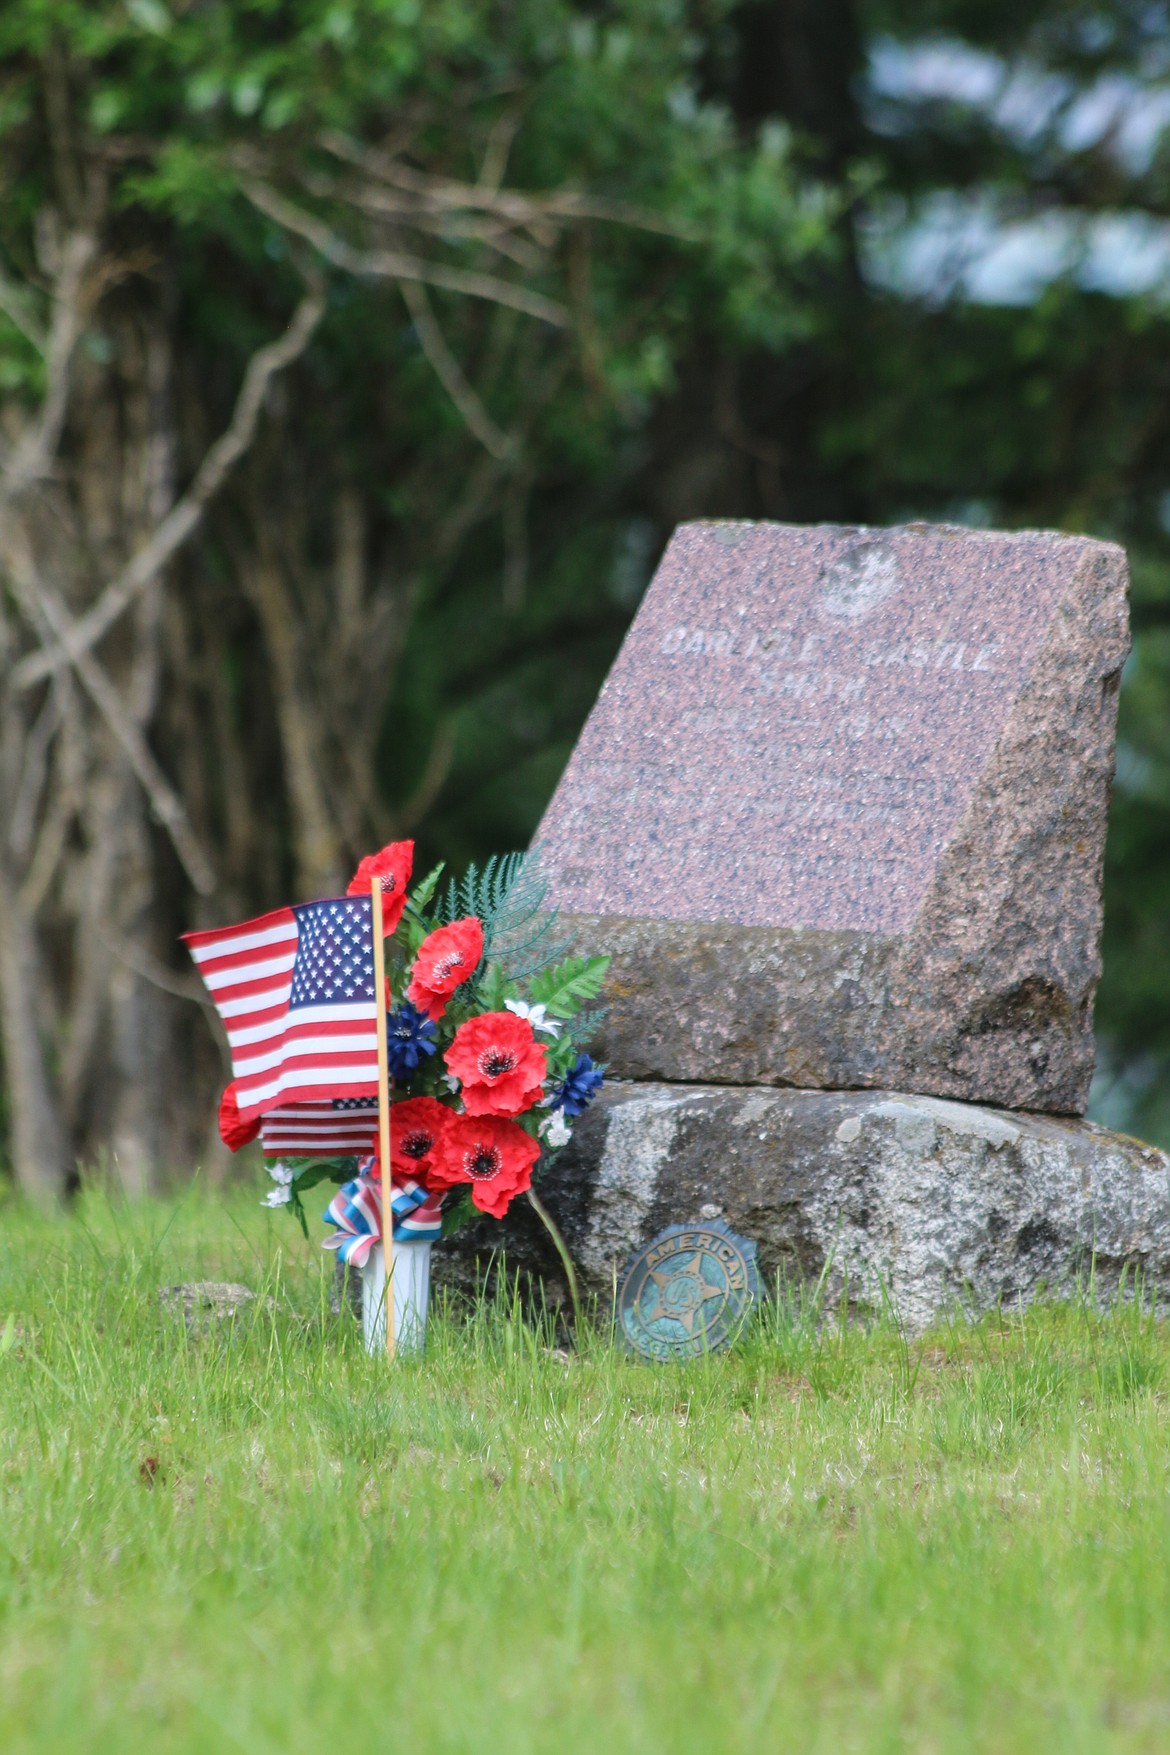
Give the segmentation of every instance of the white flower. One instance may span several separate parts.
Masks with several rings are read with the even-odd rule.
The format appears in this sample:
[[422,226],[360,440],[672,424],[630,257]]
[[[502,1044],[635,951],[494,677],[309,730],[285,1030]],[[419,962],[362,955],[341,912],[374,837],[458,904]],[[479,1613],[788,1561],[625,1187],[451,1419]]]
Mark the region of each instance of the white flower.
[[562,1112],[558,1109],[539,1124],[538,1132],[553,1150],[559,1149],[567,1143],[571,1136],[571,1130]]
[[554,1037],[558,1036],[562,1027],[562,1022],[546,1017],[546,1005],[542,1003],[532,1005],[520,1000],[507,999],[504,1006],[520,1018],[529,1021],[534,1031]]
[[460,1081],[457,1077],[449,1073],[445,1073],[443,1076],[444,1081],[449,1089],[453,1094],[458,1092],[461,1088]]
[[295,1179],[295,1173],[282,1162],[267,1165],[268,1174],[276,1185],[260,1204],[266,1207],[277,1208],[290,1202],[292,1191],[291,1186]]

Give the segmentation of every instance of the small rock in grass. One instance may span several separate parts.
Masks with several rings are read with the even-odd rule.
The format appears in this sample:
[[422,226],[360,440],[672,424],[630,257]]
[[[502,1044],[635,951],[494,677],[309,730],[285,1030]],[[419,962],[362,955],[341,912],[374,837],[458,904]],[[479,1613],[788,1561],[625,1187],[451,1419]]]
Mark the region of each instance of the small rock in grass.
[[185,1283],[159,1288],[158,1294],[161,1305],[170,1315],[182,1317],[188,1329],[200,1333],[206,1332],[213,1323],[232,1319],[254,1300],[255,1294],[241,1283],[205,1281]]

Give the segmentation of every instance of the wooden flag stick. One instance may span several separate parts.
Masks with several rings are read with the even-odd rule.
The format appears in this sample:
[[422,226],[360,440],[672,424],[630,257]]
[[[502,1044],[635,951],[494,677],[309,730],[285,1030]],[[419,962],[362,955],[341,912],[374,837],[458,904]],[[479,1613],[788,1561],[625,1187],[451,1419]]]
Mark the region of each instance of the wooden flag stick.
[[388,1054],[382,892],[380,877],[371,879],[373,954],[376,1000],[378,1072],[379,1149],[381,1171],[382,1217],[385,1280],[384,1296],[387,1357],[393,1359],[395,1352],[395,1332],[392,1278],[393,1266],[393,1228],[391,1155],[391,1109],[389,1092]]

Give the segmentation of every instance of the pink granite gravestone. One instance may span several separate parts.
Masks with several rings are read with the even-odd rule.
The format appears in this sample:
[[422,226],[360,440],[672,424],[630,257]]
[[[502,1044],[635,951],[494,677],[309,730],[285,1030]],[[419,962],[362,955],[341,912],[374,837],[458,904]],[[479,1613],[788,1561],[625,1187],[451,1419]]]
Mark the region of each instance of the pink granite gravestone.
[[1099,966],[1101,872],[1120,669],[1128,648],[1125,554],[1115,545],[1044,532],[996,533],[922,524],[887,530],[700,522],[677,529],[539,829],[553,899],[588,943],[615,955],[605,1049],[615,1075],[685,1081],[893,1088],[1057,1112],[1082,1113],[1092,1069],[1091,1007]]

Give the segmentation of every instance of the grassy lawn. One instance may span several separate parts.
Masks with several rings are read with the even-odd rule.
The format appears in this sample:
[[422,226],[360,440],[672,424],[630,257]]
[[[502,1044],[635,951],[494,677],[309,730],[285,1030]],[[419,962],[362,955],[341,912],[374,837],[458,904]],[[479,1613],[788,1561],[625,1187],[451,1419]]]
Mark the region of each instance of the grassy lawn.
[[[195,1195],[178,1205],[119,1209],[94,1196],[57,1225],[0,1207],[0,1749],[22,1751],[485,1751],[695,1752],[1157,1750],[1170,1748],[1170,1334],[1131,1307],[1113,1316],[1062,1307],[942,1331],[907,1345],[892,1326],[862,1334],[778,1308],[731,1354],[678,1371],[637,1367],[595,1340],[570,1361],[505,1306],[437,1315],[424,1362],[388,1368],[362,1355],[352,1324],[329,1315],[323,1256],[247,1196],[223,1205]],[[196,1342],[158,1308],[157,1285],[192,1277],[239,1278],[269,1298],[223,1332]]]

